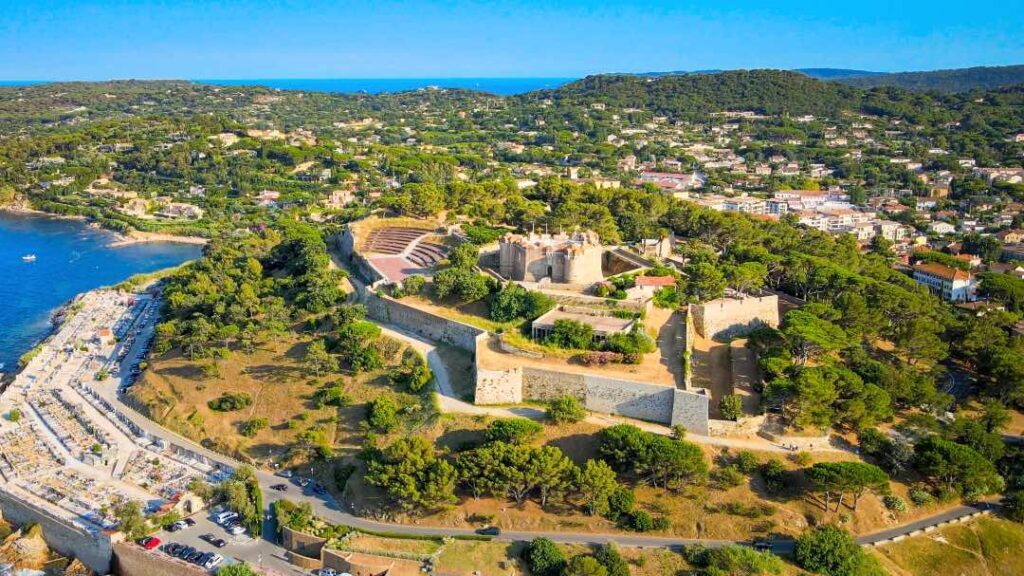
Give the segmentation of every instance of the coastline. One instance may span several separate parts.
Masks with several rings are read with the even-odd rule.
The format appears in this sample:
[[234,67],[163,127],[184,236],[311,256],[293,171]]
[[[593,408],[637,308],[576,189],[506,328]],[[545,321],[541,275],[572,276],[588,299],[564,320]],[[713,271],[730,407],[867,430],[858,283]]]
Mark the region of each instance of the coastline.
[[105,245],[109,248],[117,248],[139,244],[159,242],[160,243],[174,243],[195,245],[202,246],[208,243],[210,239],[194,236],[183,236],[161,233],[133,230],[125,234],[115,233],[115,239]]

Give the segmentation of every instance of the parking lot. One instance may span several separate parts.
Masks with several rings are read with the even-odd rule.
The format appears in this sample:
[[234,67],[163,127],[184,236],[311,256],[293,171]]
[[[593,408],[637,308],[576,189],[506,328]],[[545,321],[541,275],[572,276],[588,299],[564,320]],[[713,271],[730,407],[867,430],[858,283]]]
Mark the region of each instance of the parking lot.
[[[238,536],[230,535],[226,529],[213,521],[212,514],[198,514],[191,517],[196,525],[173,532],[162,530],[153,534],[161,540],[161,547],[167,543],[175,543],[192,547],[201,552],[217,553],[226,558],[221,566],[239,561],[243,561],[255,566],[261,566],[282,574],[308,574],[289,563],[283,555],[283,549],[271,542],[260,538],[253,538],[247,534]],[[218,548],[199,537],[210,533],[216,538],[222,539],[227,543],[224,547]],[[273,535],[277,527],[267,523],[264,531],[269,535]],[[164,555],[166,553],[156,548],[153,553]]]

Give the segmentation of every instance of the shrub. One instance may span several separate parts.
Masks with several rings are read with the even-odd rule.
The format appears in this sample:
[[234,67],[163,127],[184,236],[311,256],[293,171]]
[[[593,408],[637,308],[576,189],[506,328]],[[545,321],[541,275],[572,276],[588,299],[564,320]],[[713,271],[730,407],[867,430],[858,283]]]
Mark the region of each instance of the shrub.
[[547,338],[547,342],[557,347],[571,349],[588,349],[591,345],[593,341],[594,335],[592,327],[579,321],[567,319],[561,319],[554,322],[552,332]]
[[883,497],[883,502],[886,508],[892,511],[899,513],[905,512],[908,507],[906,501],[901,497],[893,495],[887,495]]
[[516,284],[508,284],[504,289],[491,295],[488,301],[490,318],[498,322],[510,322],[520,318],[530,321],[534,320],[552,309],[555,305],[555,301],[543,293],[528,290]]
[[314,395],[314,399],[319,409],[325,406],[333,406],[341,408],[351,405],[351,397],[345,392],[341,383],[335,383],[319,390]]
[[566,559],[560,548],[551,540],[544,538],[535,538],[524,550],[523,557],[532,574],[536,576],[561,576],[566,564]]
[[599,547],[594,556],[597,561],[605,567],[608,576],[630,576],[629,568],[627,563],[612,543],[608,543]]
[[734,466],[717,467],[711,474],[711,480],[721,489],[726,489],[738,486],[743,482],[744,478],[743,474]]
[[508,418],[493,421],[488,427],[485,433],[485,437],[488,442],[504,442],[514,444],[524,444],[530,442],[540,434],[543,426],[532,420],[524,418]]
[[586,417],[586,412],[582,405],[574,397],[566,395],[556,399],[549,404],[547,411],[547,417],[556,424],[569,424],[581,421]]
[[936,500],[928,491],[916,488],[910,490],[908,495],[912,503],[917,506],[924,506],[932,503]]
[[413,275],[406,278],[402,281],[402,293],[409,295],[417,295],[421,293],[425,285],[425,279],[419,275]]
[[616,352],[600,351],[593,351],[575,356],[584,366],[601,366],[614,363],[624,363],[625,355]]
[[1003,511],[1007,518],[1014,521],[1024,523],[1024,491],[1018,491],[1006,496],[1003,502]]
[[620,486],[614,490],[608,498],[608,511],[604,516],[612,521],[617,522],[623,517],[631,514],[635,505],[635,495],[632,490]]
[[655,528],[654,520],[648,512],[641,510],[634,511],[626,517],[628,528],[637,532],[647,532]]
[[380,396],[369,403],[367,409],[367,419],[371,427],[382,432],[387,432],[392,430],[397,427],[398,421],[397,415],[398,411],[398,407],[393,399],[388,396]]
[[759,471],[766,484],[767,488],[771,491],[778,491],[783,487],[786,473],[786,469],[780,460],[772,458],[759,466]]
[[792,456],[793,461],[801,466],[806,466],[810,464],[813,460],[812,456],[809,452],[801,451]]
[[268,418],[254,418],[246,421],[241,425],[241,429],[240,431],[242,435],[250,438],[255,436],[259,431],[268,427],[269,423]]
[[745,474],[752,474],[758,470],[758,460],[756,455],[752,452],[748,450],[738,452],[733,464],[739,471]]
[[226,392],[219,397],[208,402],[208,406],[211,410],[223,412],[235,411],[250,406],[253,401],[252,397],[248,394],[243,392],[234,393]]
[[22,417],[22,412],[17,408],[12,408],[8,413],[7,417],[9,421],[13,423],[19,423]]
[[737,421],[742,415],[742,400],[738,395],[730,394],[722,397],[719,406],[723,418],[728,420]]

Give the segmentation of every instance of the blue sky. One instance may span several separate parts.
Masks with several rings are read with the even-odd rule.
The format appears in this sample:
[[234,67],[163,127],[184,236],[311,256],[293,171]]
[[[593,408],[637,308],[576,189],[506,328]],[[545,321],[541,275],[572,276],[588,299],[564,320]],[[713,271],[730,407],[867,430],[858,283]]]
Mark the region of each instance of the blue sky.
[[891,71],[1024,63],[1024,0],[975,0],[968,3],[949,0],[765,1],[670,0],[641,2],[613,0],[395,1],[300,1],[80,0],[72,1],[0,0],[0,80],[145,78],[324,78],[578,76],[593,73],[738,68],[836,67]]

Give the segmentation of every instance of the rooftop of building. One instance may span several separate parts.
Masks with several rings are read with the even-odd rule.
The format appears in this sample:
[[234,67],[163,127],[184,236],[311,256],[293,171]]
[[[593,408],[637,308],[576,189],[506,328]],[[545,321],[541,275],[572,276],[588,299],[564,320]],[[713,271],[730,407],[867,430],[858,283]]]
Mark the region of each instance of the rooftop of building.
[[949,281],[963,280],[965,281],[971,278],[970,273],[959,269],[935,263],[922,263],[914,266],[914,271],[923,273]]

